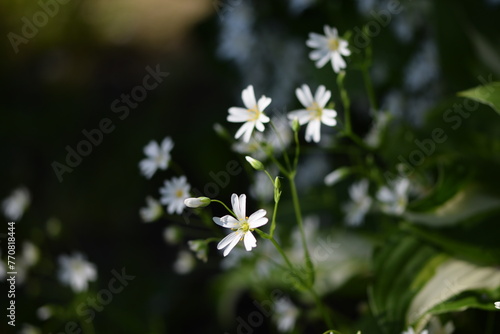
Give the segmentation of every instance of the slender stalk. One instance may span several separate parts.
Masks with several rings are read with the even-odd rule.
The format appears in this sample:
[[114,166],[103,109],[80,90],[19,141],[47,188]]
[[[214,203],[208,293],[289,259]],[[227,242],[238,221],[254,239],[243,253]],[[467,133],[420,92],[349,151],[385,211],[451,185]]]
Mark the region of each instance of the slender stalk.
[[283,154],[285,161],[286,164],[289,169],[291,168],[290,161],[288,155],[287,151],[286,153],[286,148],[280,134],[271,120],[270,123],[270,124],[273,130],[276,134],[282,148]]
[[304,229],[299,200],[295,183],[294,176],[289,177],[293,203],[295,212],[295,213],[301,236],[302,245],[304,249],[304,253],[306,264],[308,271],[309,285],[311,286],[315,280],[315,276],[314,267],[310,255],[308,248]]
[[274,232],[276,227],[276,218],[278,206],[279,201],[275,201],[275,203],[273,213],[270,230],[270,236],[272,237],[274,236]]
[[309,290],[313,296],[314,299],[316,304],[320,310],[321,313],[328,328],[334,328],[333,323],[328,313],[328,311],[325,305],[314,289],[311,287]]
[[372,114],[378,110],[377,102],[376,101],[373,86],[370,75],[369,74],[369,66],[365,64],[362,68],[363,78],[365,86],[365,88],[367,92],[370,104],[372,110]]
[[228,212],[234,216],[235,217],[236,217],[235,213],[230,209],[228,209],[230,208],[226,206],[226,204],[221,201],[215,199],[211,199],[211,202],[216,202],[224,206]]

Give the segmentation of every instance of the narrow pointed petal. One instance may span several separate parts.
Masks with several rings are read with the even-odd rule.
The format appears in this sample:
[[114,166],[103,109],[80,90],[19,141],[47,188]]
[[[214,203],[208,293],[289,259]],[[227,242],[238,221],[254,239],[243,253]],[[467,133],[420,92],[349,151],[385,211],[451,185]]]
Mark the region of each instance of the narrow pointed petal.
[[256,239],[250,231],[249,230],[246,234],[245,232],[244,240],[244,244],[247,251],[251,251],[252,249],[253,248],[257,246],[257,242]]
[[246,89],[242,91],[242,99],[244,104],[246,108],[250,109],[255,107],[257,104],[255,98],[254,90],[252,85],[249,85]]

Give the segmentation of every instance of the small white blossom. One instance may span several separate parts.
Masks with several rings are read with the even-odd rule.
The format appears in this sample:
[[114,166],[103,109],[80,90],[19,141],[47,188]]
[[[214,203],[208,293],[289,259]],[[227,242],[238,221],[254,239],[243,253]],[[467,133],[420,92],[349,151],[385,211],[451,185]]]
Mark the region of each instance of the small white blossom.
[[139,212],[141,218],[143,222],[147,223],[148,222],[152,222],[156,220],[162,216],[163,212],[163,207],[162,207],[160,202],[152,197],[147,195],[146,200],[147,206],[140,209]]
[[410,181],[406,178],[400,178],[393,182],[389,187],[385,186],[380,189],[377,193],[377,198],[382,204],[382,210],[387,213],[392,214],[398,215],[402,214],[405,210],[408,203],[408,194],[410,185]]
[[430,319],[428,327],[429,334],[451,334],[454,332],[455,328],[452,321],[448,321],[445,325],[443,325],[438,317],[434,316]]
[[204,261],[202,262],[207,262],[208,258],[208,248],[207,241],[200,239],[198,240],[192,240],[188,241],[188,246],[191,251],[193,251],[198,259]]
[[368,180],[364,179],[354,184],[349,188],[349,194],[352,201],[344,205],[343,209],[346,215],[345,219],[348,225],[355,226],[360,225],[371,206],[372,202],[372,198],[369,196],[368,191],[369,185]]
[[195,259],[191,253],[187,251],[183,250],[181,250],[178,255],[178,259],[174,262],[173,267],[174,271],[178,274],[182,275],[191,272],[194,267],[196,263]]
[[160,202],[165,205],[167,205],[167,212],[170,214],[176,213],[181,215],[185,207],[184,200],[190,196],[190,186],[185,176],[179,177],[174,177],[170,180],[166,180],[163,187],[159,190],[161,195]]
[[59,256],[58,261],[60,266],[58,275],[60,282],[71,287],[76,292],[81,292],[87,290],[89,281],[95,281],[97,278],[97,273],[96,266],[92,263],[88,262],[81,253],[74,253],[71,257],[64,255]]
[[[408,330],[403,332],[402,334],[417,334],[412,327],[409,327]],[[420,334],[429,334],[427,330],[423,330],[425,331],[420,332]]]
[[217,248],[218,250],[224,249],[223,255],[227,256],[240,240],[244,240],[245,249],[248,251],[257,246],[257,242],[251,231],[259,227],[264,225],[268,222],[268,218],[264,217],[266,215],[266,211],[262,209],[257,211],[248,217],[246,215],[246,195],[242,194],[239,198],[236,194],[232,194],[231,198],[232,208],[236,218],[230,215],[226,215],[222,217],[213,217],[214,222],[219,225],[226,228],[230,228],[233,232],[229,234],[218,243]]
[[20,329],[19,334],[42,334],[42,331],[38,328],[29,324],[25,323],[23,325],[22,323],[21,331]]
[[242,91],[242,98],[245,108],[237,107],[233,107],[229,108],[229,114],[227,118],[227,121],[235,123],[244,123],[237,132],[235,136],[236,139],[240,138],[243,134],[243,142],[249,142],[254,128],[261,132],[265,129],[264,123],[268,123],[270,119],[263,112],[266,107],[271,103],[271,99],[263,95],[258,101],[256,101],[253,86],[251,85]]
[[160,146],[156,141],[152,140],[145,146],[143,151],[146,156],[146,158],[140,161],[139,166],[142,173],[146,178],[150,179],[155,173],[159,169],[166,170],[171,160],[170,152],[174,146],[173,140],[169,137],[165,137],[162,142]]
[[3,200],[2,205],[3,212],[5,217],[14,221],[21,219],[25,211],[30,204],[31,198],[30,193],[28,189],[24,187],[19,187],[12,192],[10,196]]
[[318,87],[314,96],[314,98],[309,87],[310,86],[304,84],[301,88],[296,88],[296,95],[299,100],[306,109],[301,109],[290,112],[288,116],[289,120],[297,119],[300,125],[308,124],[306,131],[305,138],[309,143],[312,139],[316,143],[320,141],[321,131],[320,133],[321,123],[322,123],[328,126],[334,126],[338,123],[335,118],[337,116],[337,112],[332,109],[324,109],[331,96],[331,92],[322,85]]
[[299,314],[299,311],[295,305],[287,298],[280,298],[275,303],[275,314],[274,318],[276,323],[277,323],[277,327],[280,332],[287,332],[291,331],[294,327],[296,321]]
[[163,233],[163,237],[166,243],[170,245],[176,245],[180,243],[182,239],[182,235],[181,231],[178,226],[172,225],[174,226],[169,226],[164,229]]
[[39,319],[44,321],[48,319],[52,316],[52,311],[50,307],[48,306],[41,306],[43,307],[39,307],[36,311],[36,314]]
[[16,264],[17,277],[16,282],[19,284],[23,284],[25,281],[28,274],[30,268],[38,262],[40,256],[40,252],[37,246],[32,243],[28,241],[24,241],[22,244],[22,249],[21,254]]
[[324,29],[325,36],[315,33],[310,33],[309,38],[306,43],[307,46],[315,49],[309,55],[310,59],[316,62],[316,67],[321,69],[330,59],[334,73],[338,73],[342,69],[346,67],[346,63],[342,57],[343,56],[349,56],[351,53],[348,47],[348,41],[338,37],[338,33],[336,28],[332,28],[326,25],[325,24]]
[[494,303],[495,307],[495,308],[500,309],[500,301]]

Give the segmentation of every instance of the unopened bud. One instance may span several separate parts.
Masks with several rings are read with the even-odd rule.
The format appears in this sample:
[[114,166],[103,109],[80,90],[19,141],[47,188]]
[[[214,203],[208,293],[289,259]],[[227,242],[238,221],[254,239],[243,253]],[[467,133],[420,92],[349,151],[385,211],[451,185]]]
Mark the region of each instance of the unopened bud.
[[211,202],[211,199],[207,197],[199,197],[197,198],[188,198],[184,200],[184,204],[188,207],[193,208],[199,208],[208,206]]
[[264,165],[259,161],[249,156],[246,156],[245,158],[255,170],[264,170]]

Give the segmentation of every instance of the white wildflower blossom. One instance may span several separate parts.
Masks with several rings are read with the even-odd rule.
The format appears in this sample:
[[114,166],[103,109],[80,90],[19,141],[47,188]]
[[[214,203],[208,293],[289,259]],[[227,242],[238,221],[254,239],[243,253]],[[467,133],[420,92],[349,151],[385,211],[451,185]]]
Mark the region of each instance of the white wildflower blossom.
[[360,225],[363,221],[366,214],[369,210],[371,206],[372,202],[372,198],[370,197],[368,192],[369,184],[368,180],[364,179],[354,184],[349,188],[349,194],[351,198],[351,202],[348,203],[343,206],[343,209],[346,215],[345,219],[348,225],[355,226]]
[[191,253],[187,251],[183,250],[181,250],[178,255],[178,256],[177,260],[173,263],[173,268],[176,273],[181,275],[186,274],[192,271],[195,266],[196,262],[195,259]]
[[405,210],[408,203],[408,194],[410,186],[410,181],[406,178],[399,178],[389,186],[385,186],[379,189],[376,196],[382,205],[381,207],[383,211],[390,214],[401,215]]
[[336,28],[332,28],[326,25],[325,24],[324,29],[325,36],[315,33],[310,33],[306,45],[317,50],[311,52],[309,56],[311,60],[315,61],[318,68],[322,67],[329,61],[331,61],[332,67],[335,73],[337,73],[342,69],[346,67],[346,63],[342,56],[349,56],[351,53],[348,47],[348,41],[338,37],[338,32]]
[[257,246],[257,241],[251,232],[256,228],[263,226],[268,222],[268,218],[265,217],[267,211],[261,209],[249,216],[246,216],[246,194],[243,194],[238,197],[236,194],[232,194],[231,199],[232,209],[236,217],[229,215],[221,217],[213,217],[214,222],[219,225],[226,228],[230,228],[233,232],[229,234],[218,243],[217,248],[218,250],[224,249],[223,255],[227,256],[240,240],[243,240],[246,251],[250,251]]
[[279,298],[275,303],[275,310],[274,319],[277,325],[278,330],[281,332],[287,332],[291,331],[295,327],[295,323],[299,315],[299,311],[297,307],[287,298]]
[[5,217],[14,221],[20,220],[28,206],[30,205],[31,199],[30,193],[28,189],[24,187],[19,187],[12,192],[10,196],[4,199],[2,203],[2,209]]
[[167,205],[167,212],[170,214],[176,213],[181,215],[185,207],[184,200],[190,197],[190,186],[185,176],[180,177],[174,177],[170,180],[166,180],[163,187],[159,190],[161,195],[160,202],[165,205]]
[[263,112],[266,107],[271,103],[271,99],[263,95],[258,101],[256,101],[253,86],[251,85],[242,91],[242,98],[245,108],[237,107],[233,107],[229,108],[229,114],[227,118],[227,121],[235,123],[244,123],[236,133],[235,138],[237,139],[243,136],[243,141],[249,143],[254,128],[261,132],[263,132],[265,128],[264,123],[268,123],[270,119]]
[[160,146],[156,141],[152,140],[145,146],[143,151],[146,156],[146,158],[140,161],[139,166],[142,173],[146,178],[150,179],[155,173],[159,169],[166,170],[171,160],[170,152],[174,146],[173,140],[169,137],[165,137],[162,142]]
[[147,223],[148,222],[152,222],[158,219],[162,216],[163,212],[163,207],[162,207],[160,202],[152,197],[151,196],[147,196],[146,198],[146,202],[147,206],[140,209],[139,213],[141,218],[143,222]]
[[300,125],[308,124],[306,130],[305,139],[309,142],[312,140],[317,143],[320,141],[321,133],[320,129],[322,123],[328,126],[334,126],[338,123],[335,118],[337,116],[337,112],[332,109],[324,109],[331,96],[331,91],[326,90],[325,86],[322,85],[318,87],[314,96],[314,98],[309,87],[310,86],[304,84],[301,88],[296,88],[296,95],[299,100],[306,109],[301,109],[290,112],[288,116],[289,120],[297,119]]
[[60,268],[58,274],[60,282],[71,287],[76,292],[81,292],[87,290],[89,281],[95,281],[97,278],[97,273],[96,266],[92,263],[88,262],[81,253],[74,253],[72,256],[62,255],[58,258]]

